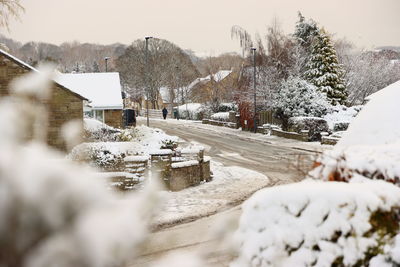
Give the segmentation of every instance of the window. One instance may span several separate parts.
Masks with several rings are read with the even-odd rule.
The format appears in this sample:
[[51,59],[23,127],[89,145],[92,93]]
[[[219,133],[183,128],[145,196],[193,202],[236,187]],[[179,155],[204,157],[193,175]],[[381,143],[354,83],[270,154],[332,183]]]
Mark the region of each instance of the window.
[[89,111],[84,111],[84,118],[94,118],[94,112],[91,110],[87,110]]
[[99,121],[104,123],[104,110],[95,110],[95,119],[99,120]]

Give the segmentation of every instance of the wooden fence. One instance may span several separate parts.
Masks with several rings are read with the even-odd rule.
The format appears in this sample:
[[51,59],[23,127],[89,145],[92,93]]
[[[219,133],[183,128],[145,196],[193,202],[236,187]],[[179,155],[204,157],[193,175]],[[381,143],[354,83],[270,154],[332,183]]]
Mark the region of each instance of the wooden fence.
[[259,116],[259,126],[261,126],[265,124],[269,124],[280,125],[282,124],[280,120],[276,118],[274,118],[273,113],[270,109],[269,111],[262,111],[258,112]]

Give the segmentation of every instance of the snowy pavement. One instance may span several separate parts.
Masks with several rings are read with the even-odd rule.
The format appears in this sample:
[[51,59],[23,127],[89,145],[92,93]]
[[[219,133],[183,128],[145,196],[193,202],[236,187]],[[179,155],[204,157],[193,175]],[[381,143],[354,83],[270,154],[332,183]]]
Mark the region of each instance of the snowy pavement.
[[211,162],[211,169],[213,173],[213,180],[202,184],[198,186],[192,187],[176,192],[165,192],[164,197],[166,199],[162,206],[162,211],[156,219],[153,227],[160,228],[194,220],[228,209],[239,204],[255,192],[260,189],[270,185],[270,181],[266,176],[255,171],[239,167],[224,167],[221,163]]

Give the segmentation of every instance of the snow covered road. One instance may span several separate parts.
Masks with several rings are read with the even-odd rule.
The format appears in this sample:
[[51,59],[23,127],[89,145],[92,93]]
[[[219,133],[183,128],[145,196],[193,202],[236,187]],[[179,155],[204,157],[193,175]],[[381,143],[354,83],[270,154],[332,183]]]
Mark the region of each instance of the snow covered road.
[[[215,161],[222,163],[225,166],[237,166],[250,169],[262,173],[272,180],[270,185],[282,184],[300,180],[304,177],[304,172],[308,171],[316,155],[323,150],[330,148],[314,143],[307,143],[281,138],[246,132],[234,129],[202,124],[197,122],[169,120],[164,121],[152,119],[150,126],[162,129],[169,135],[176,135],[185,141],[204,146],[206,155],[211,157]],[[138,119],[139,124],[145,123],[145,120]]]

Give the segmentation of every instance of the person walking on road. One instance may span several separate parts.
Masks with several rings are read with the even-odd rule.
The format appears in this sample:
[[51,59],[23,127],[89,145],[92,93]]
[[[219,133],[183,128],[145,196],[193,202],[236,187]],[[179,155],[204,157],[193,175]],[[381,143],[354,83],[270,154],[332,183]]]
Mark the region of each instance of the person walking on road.
[[162,111],[163,116],[164,120],[166,119],[168,112],[168,110],[164,107]]

